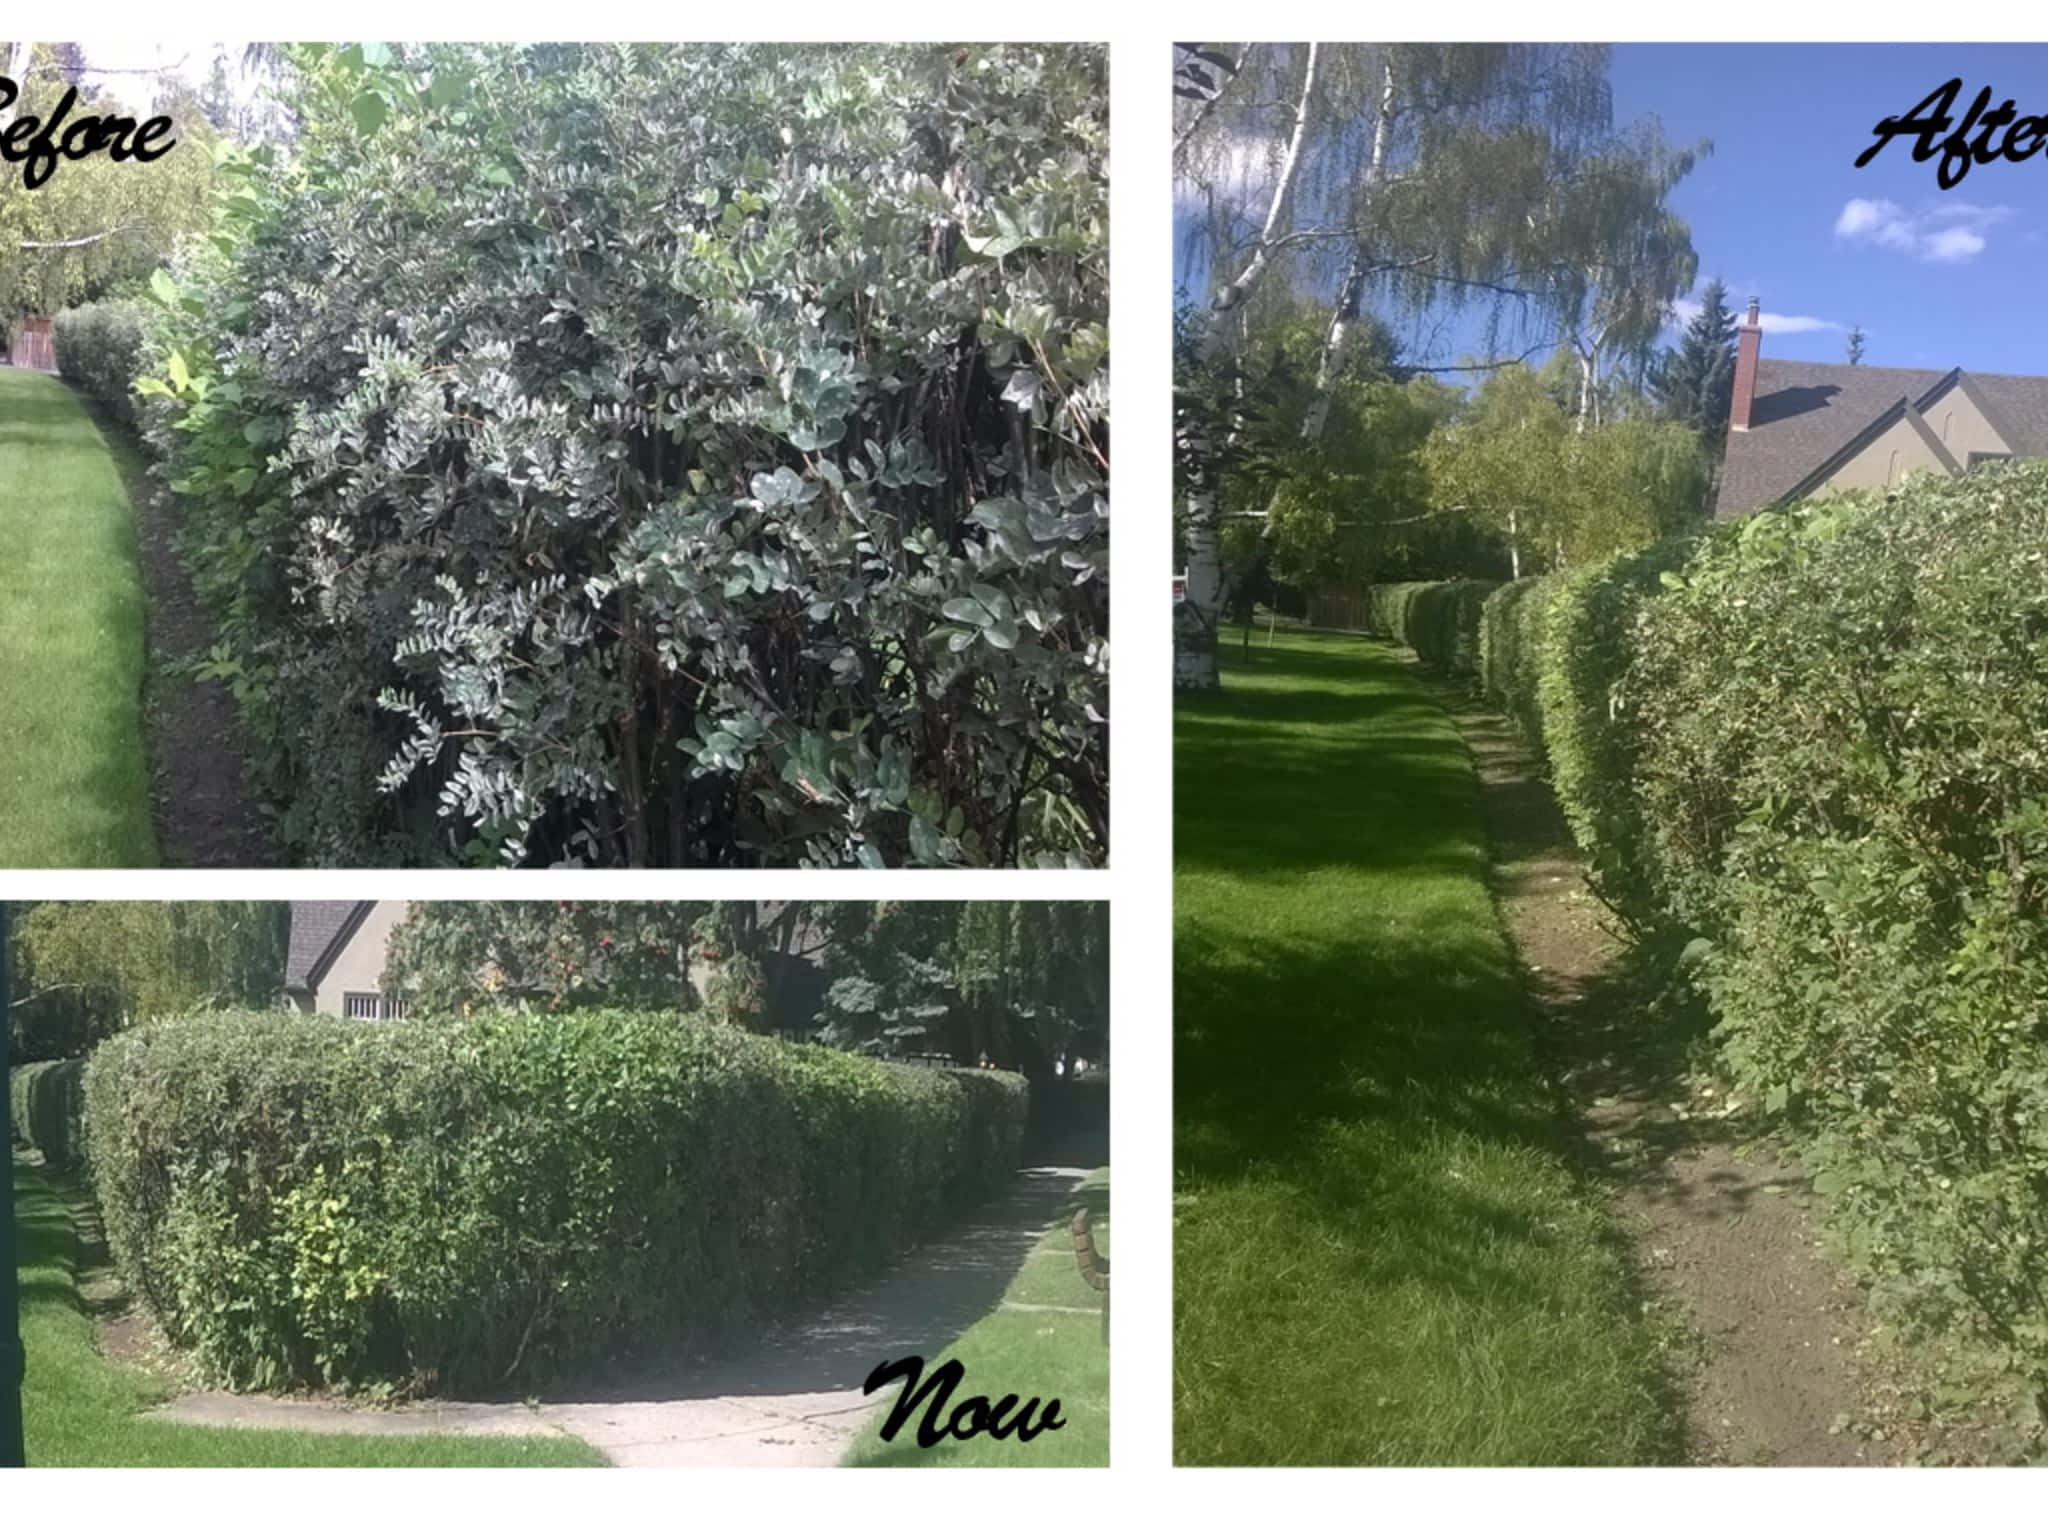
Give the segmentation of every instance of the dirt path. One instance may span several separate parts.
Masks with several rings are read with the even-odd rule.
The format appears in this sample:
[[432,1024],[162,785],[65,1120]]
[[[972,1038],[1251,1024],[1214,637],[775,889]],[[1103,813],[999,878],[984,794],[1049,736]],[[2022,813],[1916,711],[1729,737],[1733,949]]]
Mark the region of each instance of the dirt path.
[[1859,1294],[1821,1251],[1807,1177],[1744,1121],[1713,1085],[1691,1079],[1614,973],[1623,947],[1600,923],[1604,911],[1585,886],[1568,830],[1527,746],[1507,722],[1437,682],[1431,689],[1451,714],[1475,757],[1494,854],[1497,901],[1527,977],[1560,1082],[1633,1245],[1644,1286],[1697,1336],[1696,1361],[1678,1371],[1692,1461],[1720,1465],[1836,1466],[1885,1463],[1888,1447],[1852,1431],[1870,1421],[1873,1399],[1886,1391],[1862,1357],[1872,1328]]
[[385,1411],[355,1408],[327,1401],[271,1399],[216,1393],[186,1395],[156,1412],[164,1417],[212,1425],[372,1433],[563,1433],[580,1437],[620,1466],[835,1466],[871,1414],[894,1398],[894,1386],[872,1399],[860,1391],[868,1374],[882,1361],[916,1353],[929,1359],[997,1305],[1020,1266],[1052,1226],[1066,1216],[1086,1170],[1068,1165],[1025,1169],[1007,1194],[808,1323],[785,1330],[749,1357],[715,1365],[646,1370],[603,1393],[574,1400],[510,1404],[449,1401]]
[[211,649],[211,630],[175,548],[175,515],[169,499],[147,476],[139,456],[101,412],[88,406],[122,473],[137,520],[138,555],[148,595],[146,642],[150,661],[145,709],[150,748],[152,814],[164,863],[174,867],[223,868],[274,867],[279,863],[265,833],[261,814],[247,786],[241,722],[232,697],[222,683],[193,681],[174,674],[176,666]]

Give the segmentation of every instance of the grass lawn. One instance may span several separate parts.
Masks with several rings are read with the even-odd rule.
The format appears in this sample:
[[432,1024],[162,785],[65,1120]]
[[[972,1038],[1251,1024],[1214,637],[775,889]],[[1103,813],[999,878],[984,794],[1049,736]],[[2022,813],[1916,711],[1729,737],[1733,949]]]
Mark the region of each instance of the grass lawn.
[[67,1185],[17,1157],[14,1162],[17,1255],[27,1367],[24,1406],[27,1457],[31,1466],[414,1466],[419,1467],[604,1466],[596,1450],[571,1437],[325,1435],[215,1428],[153,1421],[136,1416],[156,1399],[146,1379],[98,1354],[93,1326],[76,1285],[77,1237],[70,1200],[77,1197]]
[[79,401],[57,379],[0,367],[0,867],[131,867],[157,864],[140,705],[144,662],[144,593],[137,559],[134,520],[116,458]]
[[1606,1212],[1576,1174],[1558,1103],[1535,1056],[1530,1016],[1484,880],[1487,863],[1476,775],[1453,726],[1385,648],[1349,637],[1285,634],[1225,668],[1224,691],[1179,702],[1175,746],[1175,1457],[1199,1464],[1616,1464],[1676,1460],[1676,1419],[1663,1385],[1658,1348]]
[[[918,1447],[915,1434],[923,1409],[903,1426],[892,1444],[878,1434],[886,1412],[874,1416],[841,1463],[850,1466],[946,1466],[950,1467],[1107,1466],[1109,1462],[1109,1352],[1102,1338],[1098,1294],[1087,1287],[1077,1271],[1069,1229],[1063,1221],[1029,1255],[1004,1295],[1002,1304],[929,1361],[928,1368],[957,1357],[966,1373],[953,1402],[979,1391],[1059,1398],[1064,1427],[1041,1434],[1027,1444],[982,1435],[964,1443],[950,1439],[927,1451]],[[1099,1255],[1109,1260],[1109,1169],[1092,1171],[1076,1196],[1088,1205]],[[1006,1310],[1015,1307],[1075,1308],[1079,1311]],[[892,1405],[899,1389],[893,1385],[886,1392]]]

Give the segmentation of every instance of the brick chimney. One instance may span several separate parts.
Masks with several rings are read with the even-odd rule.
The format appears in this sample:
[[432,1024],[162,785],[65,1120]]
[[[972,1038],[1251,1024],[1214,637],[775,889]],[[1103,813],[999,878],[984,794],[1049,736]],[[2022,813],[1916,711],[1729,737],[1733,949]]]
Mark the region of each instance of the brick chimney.
[[1750,424],[1760,347],[1761,328],[1759,314],[1759,298],[1751,296],[1744,319],[1737,328],[1737,349],[1732,390],[1729,425],[1731,431],[1748,431]]

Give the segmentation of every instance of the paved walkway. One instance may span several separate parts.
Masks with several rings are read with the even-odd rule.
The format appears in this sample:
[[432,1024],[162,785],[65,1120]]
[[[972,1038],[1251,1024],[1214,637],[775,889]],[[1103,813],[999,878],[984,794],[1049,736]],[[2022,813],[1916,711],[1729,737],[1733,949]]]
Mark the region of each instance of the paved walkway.
[[1009,1283],[1039,1240],[1066,1215],[1086,1170],[1062,1165],[1025,1169],[1007,1194],[804,1325],[785,1330],[751,1356],[711,1365],[652,1370],[604,1396],[539,1404],[445,1401],[377,1411],[324,1400],[291,1400],[208,1392],[185,1396],[154,1412],[159,1417],[220,1426],[371,1433],[567,1434],[582,1438],[620,1466],[835,1466],[871,1414],[895,1398],[895,1385],[873,1398],[862,1396],[862,1383],[879,1362],[915,1353],[930,1359],[999,1303]]

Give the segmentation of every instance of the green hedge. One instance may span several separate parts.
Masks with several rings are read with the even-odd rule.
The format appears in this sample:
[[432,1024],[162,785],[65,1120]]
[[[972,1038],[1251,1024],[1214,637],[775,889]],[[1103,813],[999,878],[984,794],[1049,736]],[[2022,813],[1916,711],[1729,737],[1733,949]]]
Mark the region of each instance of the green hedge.
[[149,1026],[107,1042],[86,1073],[92,1167],[113,1251],[132,1287],[212,1378],[234,1386],[385,1383],[489,1388],[653,1353],[711,1349],[893,1257],[959,1207],[997,1188],[1015,1167],[1028,1102],[1021,1077],[893,1065],[659,1014],[495,1014],[395,1027],[289,1015],[217,1015]]
[[122,422],[132,425],[136,419],[135,379],[141,371],[144,308],[136,302],[116,300],[82,305],[59,313],[52,322],[53,343],[60,376],[97,401]]
[[[1754,1100],[1789,1114],[1848,1255],[1892,1316],[1992,1347],[2048,1400],[2048,464],[1992,466],[1957,479],[1916,479],[1889,496],[1843,497],[1778,511],[1491,596],[1473,627],[1484,689],[1529,729],[1528,676],[1536,674],[1534,719],[1556,792],[1597,889],[1641,939],[1682,942],[1716,1015],[1724,1059]],[[1430,630],[1452,606],[1437,587],[1379,588],[1376,609],[1385,632],[1454,659],[1460,647]]]
[[1477,636],[1479,688],[1488,701],[1515,722],[1533,745],[1542,746],[1542,724],[1538,696],[1547,620],[1560,578],[1548,576],[1528,578],[1500,585],[1485,598],[1481,608]]
[[12,1067],[9,1078],[9,1111],[12,1136],[23,1145],[41,1153],[49,1166],[66,1169],[79,1163],[84,1151],[82,1082],[85,1063],[82,1058],[21,1064]]
[[2048,1394],[2048,464],[1983,469],[1956,480],[1915,479],[1890,497],[1833,501],[1753,520],[1703,547],[1676,589],[1648,607],[1627,685],[1641,756],[1633,781],[1659,882],[1674,913],[1704,938],[1699,965],[1732,1066],[1765,1103],[1790,1109],[1849,1252],[1898,1316],[1970,1335],[2000,1351]]
[[1634,655],[1639,618],[1663,585],[1665,574],[1683,563],[1692,545],[1689,539],[1676,539],[1560,575],[1547,608],[1537,689],[1542,743],[1554,792],[1584,860],[1590,885],[1633,933],[1644,938],[1667,927],[1662,897],[1645,853],[1647,833],[1632,781],[1641,742],[1623,682]]
[[1498,583],[1476,580],[1379,584],[1367,589],[1368,623],[1373,632],[1408,646],[1427,664],[1455,675],[1477,675],[1479,663],[1478,627],[1482,604]]

